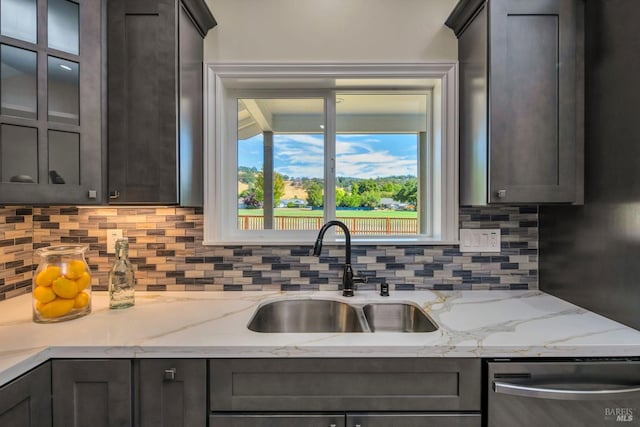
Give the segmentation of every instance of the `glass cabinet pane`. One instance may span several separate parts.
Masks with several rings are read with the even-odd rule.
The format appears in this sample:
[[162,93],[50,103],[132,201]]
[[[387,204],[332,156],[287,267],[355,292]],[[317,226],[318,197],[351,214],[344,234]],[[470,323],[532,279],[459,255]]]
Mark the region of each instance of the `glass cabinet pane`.
[[37,43],[37,11],[36,0],[0,0],[0,33],[4,36],[10,37],[32,43]]
[[79,54],[79,5],[75,2],[64,0],[48,0],[48,46],[51,48],[74,54]]
[[37,119],[37,54],[34,52],[5,45],[1,45],[0,50],[0,58],[1,66],[0,70],[1,84],[1,92],[0,96],[1,108],[1,114],[32,119]]
[[49,167],[48,171],[50,184],[71,184],[80,185],[80,139],[79,134],[67,132],[55,131],[48,131],[48,139]]
[[38,182],[38,158],[37,129],[33,128],[2,124],[0,128],[0,173],[2,182],[29,183],[33,183]]
[[48,59],[48,120],[50,121],[73,124],[79,124],[79,66],[77,63],[50,56]]

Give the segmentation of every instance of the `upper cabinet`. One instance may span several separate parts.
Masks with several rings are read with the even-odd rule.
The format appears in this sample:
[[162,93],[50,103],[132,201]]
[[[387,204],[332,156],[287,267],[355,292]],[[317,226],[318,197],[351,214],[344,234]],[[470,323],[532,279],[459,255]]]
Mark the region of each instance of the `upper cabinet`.
[[103,110],[102,106],[103,54],[101,0],[0,0],[0,105],[0,203],[99,203],[103,201],[102,158]]
[[584,89],[583,19],[584,20],[583,0],[460,0],[446,23],[459,38],[460,92],[460,203],[464,205],[484,205],[490,203],[583,203]]
[[109,0],[108,5],[108,112],[109,126],[108,151],[109,199],[113,203],[179,204],[185,206],[202,206],[203,166],[202,152],[203,146],[202,124],[203,116],[203,37],[216,23],[204,0]]

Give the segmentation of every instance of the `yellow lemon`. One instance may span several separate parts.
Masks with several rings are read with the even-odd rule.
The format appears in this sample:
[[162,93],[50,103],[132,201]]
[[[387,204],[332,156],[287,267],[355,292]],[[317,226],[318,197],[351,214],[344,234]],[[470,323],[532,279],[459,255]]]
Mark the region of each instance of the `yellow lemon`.
[[53,265],[49,265],[43,270],[37,274],[35,282],[37,286],[51,286],[52,282],[61,275],[61,271],[60,267]]
[[69,279],[74,280],[79,278],[82,274],[86,272],[86,267],[85,263],[81,260],[71,260],[67,265],[65,276]]
[[70,312],[74,308],[75,299],[58,298],[48,303],[43,304],[37,308],[41,315],[46,318],[53,318],[60,317]]
[[68,279],[64,277],[60,277],[53,281],[52,287],[55,294],[62,298],[74,298],[78,292],[78,288],[75,281]]
[[78,291],[82,291],[88,287],[91,281],[91,275],[87,272],[85,271],[80,277],[76,279],[76,283]]
[[47,286],[37,286],[33,291],[33,297],[38,301],[43,303],[47,303],[53,301],[56,297],[56,295],[52,288]]
[[83,292],[79,292],[77,296],[75,297],[74,302],[74,308],[83,308],[87,306],[89,302],[89,296],[87,293]]

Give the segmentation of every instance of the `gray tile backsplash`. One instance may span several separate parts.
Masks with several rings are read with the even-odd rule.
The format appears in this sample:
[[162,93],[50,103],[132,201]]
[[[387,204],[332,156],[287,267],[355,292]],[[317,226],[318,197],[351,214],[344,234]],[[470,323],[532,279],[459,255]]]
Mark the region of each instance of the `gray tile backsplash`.
[[[130,255],[136,268],[137,288],[141,290],[176,290],[187,291],[210,290],[338,290],[345,253],[343,247],[326,245],[320,258],[311,256],[311,243],[307,246],[231,246],[219,247],[203,246],[203,217],[201,209],[171,207],[0,207],[0,300],[30,291],[30,281],[38,260],[33,258],[33,250],[50,244],[83,243],[88,244],[87,260],[93,272],[93,286],[95,290],[105,290],[108,270],[114,256],[106,253],[106,229],[121,228],[130,241]],[[359,289],[372,289],[385,280],[392,290],[436,289],[538,289],[538,211],[537,206],[461,207],[459,224],[464,228],[500,228],[502,248],[500,253],[460,253],[458,245],[400,246],[352,246],[353,269],[369,277],[369,284],[359,284]]]

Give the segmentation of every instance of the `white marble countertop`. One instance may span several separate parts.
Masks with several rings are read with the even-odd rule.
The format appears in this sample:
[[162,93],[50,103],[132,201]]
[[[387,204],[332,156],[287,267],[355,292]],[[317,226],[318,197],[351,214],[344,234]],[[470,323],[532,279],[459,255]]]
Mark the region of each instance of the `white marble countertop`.
[[[85,317],[54,324],[35,324],[31,318],[31,296],[27,295],[0,302],[0,386],[50,358],[150,358],[265,357],[583,357],[640,356],[640,332],[549,295],[535,291],[397,291],[385,298],[372,291],[358,291],[354,298],[344,298],[337,292],[140,292],[136,294],[136,306],[122,310],[109,310],[106,292],[93,292],[93,312]],[[248,330],[246,326],[258,305],[267,301],[282,298],[327,298],[360,304],[369,301],[404,301],[418,303],[438,323],[439,330],[429,333],[259,333]]]

